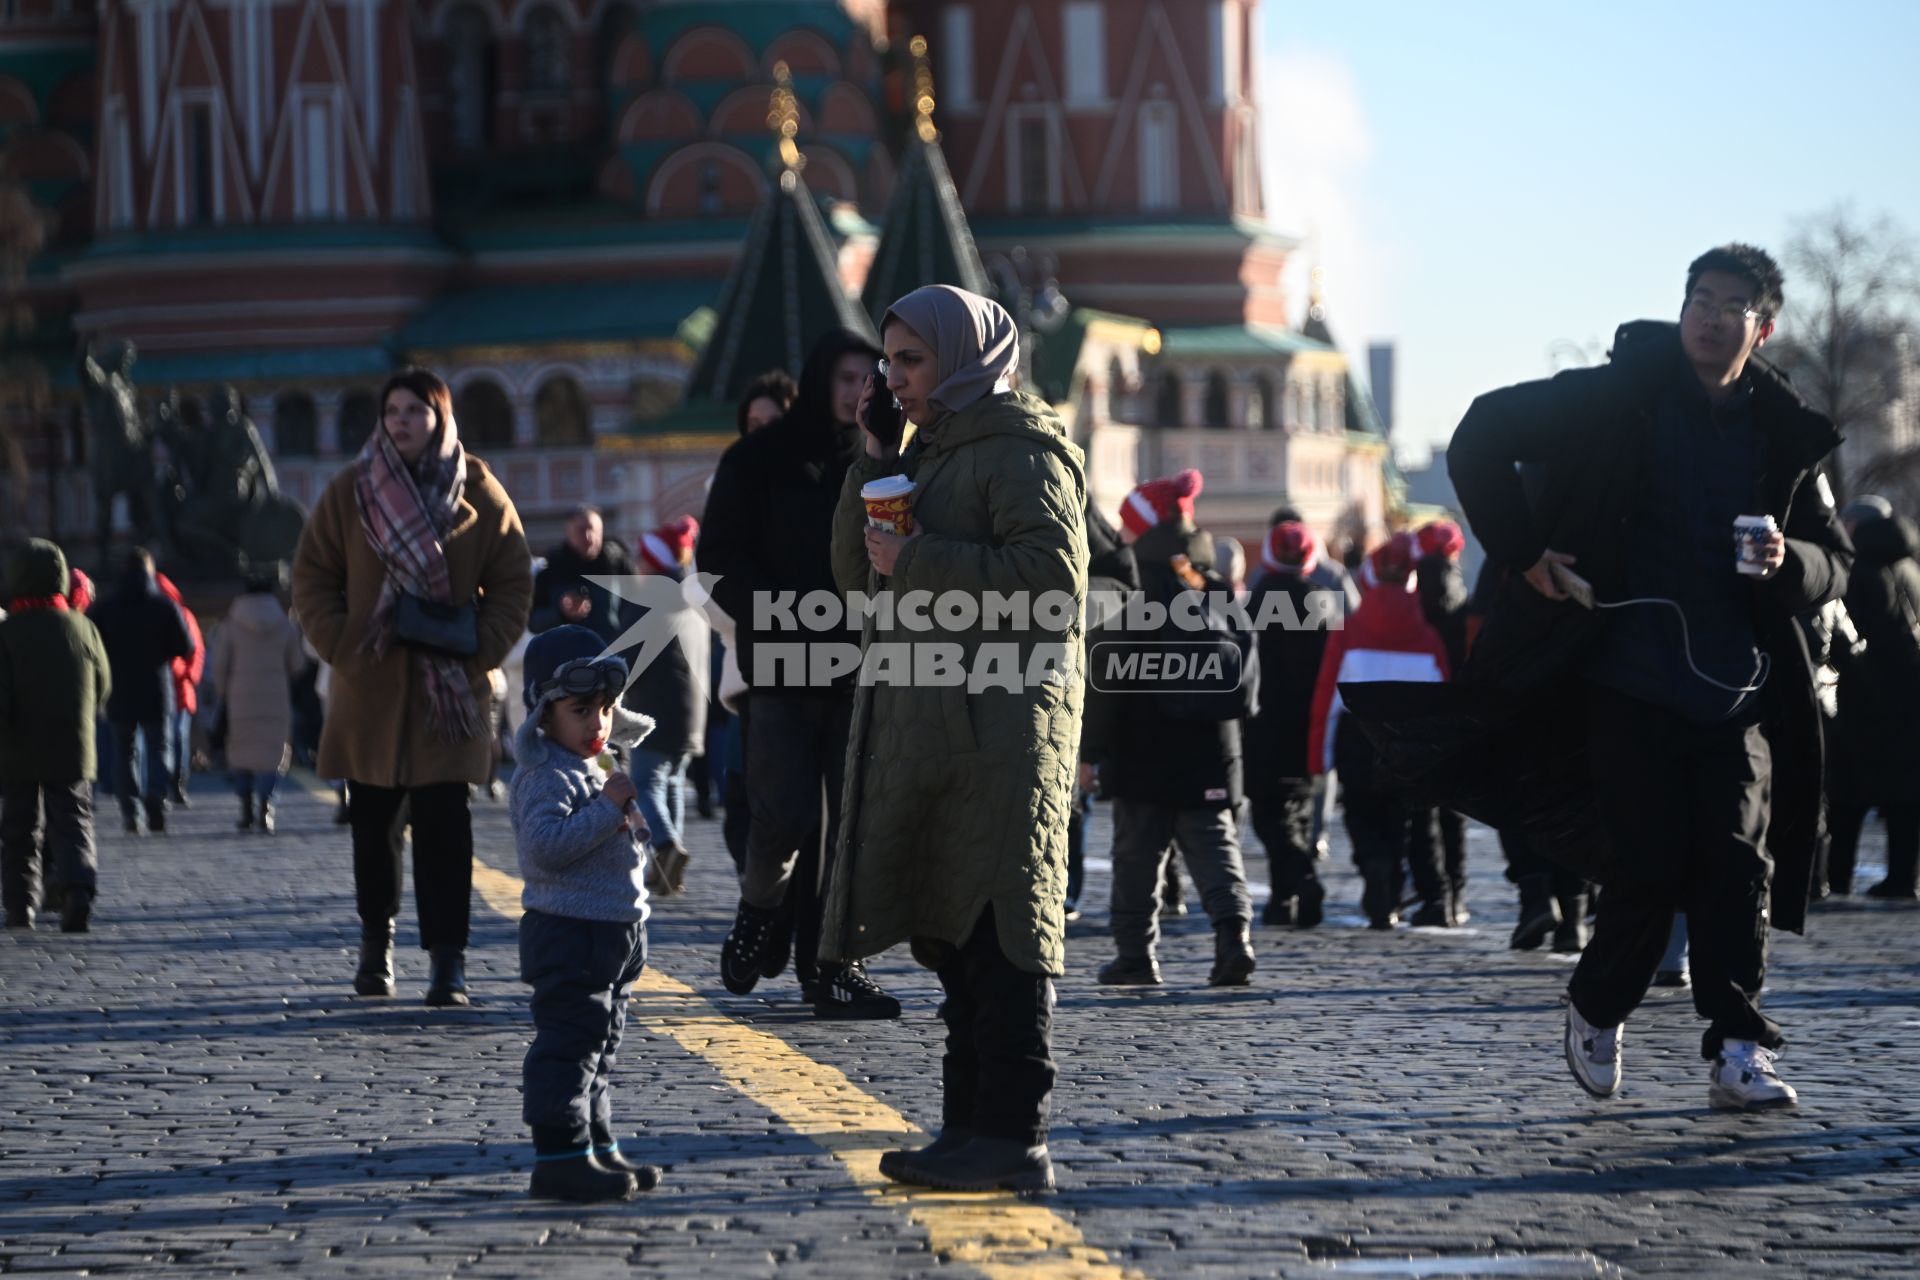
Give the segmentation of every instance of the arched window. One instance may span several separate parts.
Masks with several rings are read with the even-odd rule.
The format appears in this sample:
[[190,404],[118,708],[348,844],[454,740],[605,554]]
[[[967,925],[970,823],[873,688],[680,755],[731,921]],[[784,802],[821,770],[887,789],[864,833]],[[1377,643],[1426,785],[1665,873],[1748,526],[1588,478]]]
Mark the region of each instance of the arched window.
[[536,8],[528,17],[525,26],[527,58],[527,89],[529,93],[546,94],[564,93],[568,87],[571,67],[571,37],[564,19],[551,7]]
[[1183,401],[1181,380],[1176,373],[1169,371],[1161,376],[1156,393],[1155,408],[1155,425],[1162,427],[1178,427],[1182,425],[1183,413]]
[[479,5],[463,5],[449,16],[446,27],[449,60],[448,89],[453,140],[457,150],[469,151],[484,148],[492,139],[491,109],[495,97],[496,47],[490,21]]
[[540,445],[552,447],[590,445],[592,438],[587,400],[577,381],[569,376],[557,375],[544,382],[536,394],[534,405],[537,438]]
[[1229,425],[1229,395],[1227,378],[1222,372],[1216,371],[1209,375],[1206,387],[1204,406],[1204,425],[1211,429],[1226,429]]
[[284,457],[310,457],[316,453],[317,415],[315,403],[311,395],[301,391],[282,392],[274,401],[274,431],[275,453]]
[[1126,393],[1126,379],[1125,372],[1119,360],[1115,359],[1110,363],[1107,387],[1107,417],[1109,421],[1124,422],[1128,417],[1125,405]]
[[455,399],[455,414],[461,441],[477,449],[510,448],[514,442],[514,410],[507,393],[495,382],[483,378],[468,383],[457,392]]
[[1251,394],[1248,415],[1249,424],[1264,430],[1273,430],[1278,427],[1281,408],[1278,401],[1273,381],[1269,375],[1261,374],[1256,379]]
[[343,455],[356,456],[379,424],[380,408],[375,402],[375,393],[363,388],[355,388],[344,393],[340,402],[337,421],[339,446]]

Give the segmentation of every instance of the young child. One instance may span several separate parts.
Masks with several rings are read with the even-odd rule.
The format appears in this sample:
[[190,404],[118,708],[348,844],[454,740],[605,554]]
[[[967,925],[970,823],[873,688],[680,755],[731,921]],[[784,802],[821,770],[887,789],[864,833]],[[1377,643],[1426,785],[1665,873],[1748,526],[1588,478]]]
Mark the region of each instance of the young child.
[[535,636],[526,650],[523,694],[529,715],[516,735],[511,816],[524,890],[520,940],[522,979],[532,987],[531,1008],[536,1030],[523,1070],[523,1118],[531,1128],[537,1158],[529,1189],[534,1197],[583,1201],[625,1199],[657,1185],[661,1170],[625,1160],[613,1136],[609,1080],[625,1025],[629,990],[645,965],[648,898],[643,884],[647,831],[637,809],[633,781],[620,771],[604,775],[597,760],[610,742],[632,748],[654,727],[651,721],[618,706],[628,667],[622,659],[602,656],[602,639],[584,627],[568,624]]
[[61,549],[50,542],[32,538],[16,556],[11,568],[8,612],[0,623],[0,842],[0,882],[8,929],[33,928],[44,866],[61,905],[60,926],[64,932],[86,932],[98,881],[92,813],[96,718],[110,693],[109,667],[103,644],[93,624],[71,606],[69,574]]

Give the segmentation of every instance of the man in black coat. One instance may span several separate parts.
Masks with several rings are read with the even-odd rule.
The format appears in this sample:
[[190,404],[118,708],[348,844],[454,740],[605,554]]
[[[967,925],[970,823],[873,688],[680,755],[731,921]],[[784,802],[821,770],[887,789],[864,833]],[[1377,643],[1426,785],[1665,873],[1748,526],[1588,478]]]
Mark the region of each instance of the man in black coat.
[[1915,793],[1911,763],[1913,726],[1920,721],[1920,534],[1911,521],[1894,514],[1884,499],[1862,498],[1849,503],[1841,516],[1857,553],[1845,598],[1846,611],[1863,645],[1859,653],[1843,656],[1835,731],[1850,767],[1834,778],[1829,795],[1832,844],[1829,856],[1829,877],[1835,893],[1850,892],[1857,843],[1868,809],[1879,809],[1888,835],[1887,877],[1865,890],[1870,898],[1913,901],[1920,876],[1920,796]]
[[1287,613],[1301,625],[1267,625],[1258,630],[1261,679],[1260,707],[1242,726],[1246,784],[1253,828],[1268,856],[1271,896],[1262,913],[1263,924],[1312,928],[1322,923],[1326,890],[1318,878],[1314,831],[1315,795],[1307,754],[1313,695],[1327,639],[1327,624],[1345,616],[1347,600],[1344,584],[1321,576],[1324,558],[1318,539],[1306,524],[1291,520],[1272,525],[1262,548],[1260,575],[1253,582],[1246,608],[1259,617],[1273,595],[1287,596]]
[[[148,829],[155,834],[166,831],[165,798],[172,784],[173,774],[168,728],[174,708],[173,658],[191,656],[194,646],[179,608],[160,591],[151,552],[139,547],[130,552],[114,594],[95,605],[89,615],[100,633],[110,665],[112,690],[105,708],[116,755],[116,792],[127,833],[139,834],[138,800],[143,800]],[[134,771],[136,733],[144,744],[144,778],[136,782]]]
[[[1161,982],[1156,954],[1164,868],[1174,848],[1183,853],[1216,935],[1210,986],[1246,986],[1255,967],[1250,931],[1252,909],[1238,837],[1237,814],[1243,792],[1239,720],[1186,720],[1170,715],[1153,691],[1115,688],[1093,668],[1082,729],[1080,788],[1091,792],[1097,769],[1099,792],[1115,805],[1111,921],[1118,956],[1098,973],[1106,985],[1152,985]],[[1134,549],[1144,600],[1167,606],[1184,591],[1228,592],[1227,583],[1213,572],[1213,537],[1193,524],[1193,500],[1201,488],[1200,472],[1188,471],[1170,479],[1149,481],[1133,490],[1122,509],[1122,539]],[[1102,639],[1153,640],[1110,627],[1107,635],[1089,635],[1094,664],[1103,663]]]
[[620,544],[605,538],[603,515],[597,507],[581,505],[569,513],[563,542],[548,553],[545,566],[536,578],[528,629],[536,634],[569,623],[589,628],[610,646],[635,619],[622,613],[631,613],[633,606],[608,591],[604,586],[588,581],[589,577],[631,577],[639,572],[630,554]]
[[[1815,466],[1839,441],[1831,423],[1800,402],[1783,379],[1753,357],[1782,305],[1781,273],[1762,250],[1730,244],[1691,263],[1679,326],[1623,326],[1609,364],[1491,393],[1476,400],[1451,442],[1448,465],[1463,509],[1492,559],[1513,569],[1479,635],[1463,685],[1440,694],[1386,692],[1355,713],[1384,735],[1403,770],[1423,751],[1425,779],[1463,810],[1501,829],[1513,823],[1550,855],[1597,865],[1604,888],[1595,932],[1571,980],[1565,1055],[1578,1083],[1598,1097],[1619,1089],[1623,1024],[1650,987],[1677,908],[1689,915],[1696,1011],[1710,1022],[1702,1043],[1715,1108],[1791,1107],[1797,1096],[1773,1068],[1781,1029],[1760,1011],[1769,924],[1802,928],[1820,813],[1820,728],[1804,634],[1794,620],[1844,592],[1852,553]],[[1434,750],[1439,727],[1473,724],[1479,736],[1470,766]],[[1737,565],[1735,519],[1770,515],[1778,529],[1753,539]],[[1569,599],[1566,571],[1583,576],[1604,608],[1591,612]],[[1520,463],[1543,464],[1540,484],[1523,487]],[[1428,715],[1405,715],[1424,696]]]
[[855,964],[822,971],[816,963],[825,885],[836,844],[852,710],[852,673],[820,688],[809,685],[806,656],[814,645],[859,647],[857,626],[826,632],[783,630],[772,606],[781,600],[786,617],[798,615],[797,601],[819,592],[840,600],[831,562],[832,524],[847,468],[860,444],[855,414],[866,379],[875,373],[882,353],[860,334],[839,329],[820,339],[802,371],[797,401],[783,419],[739,439],[721,456],[702,521],[697,558],[703,572],[714,574],[713,601],[735,624],[738,668],[749,686],[741,716],[750,818],[740,906],[720,956],[723,984],[738,995],[782,971],[791,946],[796,974],[817,1015],[829,1018],[897,1018],[900,1006]]

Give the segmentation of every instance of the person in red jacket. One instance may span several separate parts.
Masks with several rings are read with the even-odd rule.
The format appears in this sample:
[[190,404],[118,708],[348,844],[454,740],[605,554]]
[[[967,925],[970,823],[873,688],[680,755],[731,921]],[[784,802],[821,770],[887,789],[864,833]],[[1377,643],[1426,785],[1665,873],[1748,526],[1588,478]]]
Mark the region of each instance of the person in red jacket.
[[1322,657],[1309,726],[1308,766],[1315,776],[1337,768],[1356,863],[1364,881],[1362,905],[1372,929],[1391,929],[1396,921],[1412,827],[1423,811],[1408,803],[1379,771],[1374,750],[1358,726],[1343,718],[1338,684],[1372,681],[1444,682],[1451,671],[1444,642],[1425,617],[1413,584],[1417,549],[1411,534],[1398,534],[1369,555],[1363,577],[1371,583],[1358,608],[1348,616],[1345,627],[1330,634]]
[[204,676],[206,646],[195,616],[184,604],[180,590],[163,574],[156,574],[156,582],[162,593],[178,607],[192,644],[191,656],[174,658],[171,663],[175,694],[173,718],[167,729],[172,744],[173,774],[170,798],[172,804],[181,808],[190,807],[185,787],[190,778],[192,753],[191,730],[197,708],[197,689]]

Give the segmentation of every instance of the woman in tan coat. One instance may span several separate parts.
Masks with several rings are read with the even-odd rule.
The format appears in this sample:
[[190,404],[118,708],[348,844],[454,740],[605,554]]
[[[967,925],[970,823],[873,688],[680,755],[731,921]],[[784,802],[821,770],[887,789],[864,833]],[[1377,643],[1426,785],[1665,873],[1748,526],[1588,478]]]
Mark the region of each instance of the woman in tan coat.
[[465,1004],[464,951],[468,940],[473,850],[467,787],[489,781],[493,765],[491,669],[501,665],[526,627],[532,594],[531,558],[516,509],[486,465],[461,449],[447,383],[424,369],[408,369],[390,379],[381,393],[382,423],[356,459],[327,486],[308,521],[294,565],[294,605],[317,653],[332,666],[330,700],[317,763],[321,776],[348,779],[356,896],[364,935],[355,991],[367,995],[393,995],[394,919],[400,905],[402,833],[411,824],[421,943],[433,962],[427,1004]]
[[226,723],[225,752],[228,771],[241,803],[240,831],[258,827],[269,835],[275,830],[272,798],[279,778],[288,765],[292,716],[292,681],[308,666],[300,634],[274,593],[279,585],[278,573],[251,575],[215,634],[205,672]]

